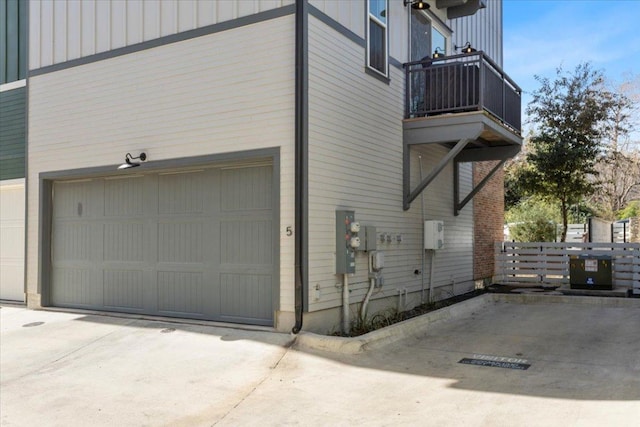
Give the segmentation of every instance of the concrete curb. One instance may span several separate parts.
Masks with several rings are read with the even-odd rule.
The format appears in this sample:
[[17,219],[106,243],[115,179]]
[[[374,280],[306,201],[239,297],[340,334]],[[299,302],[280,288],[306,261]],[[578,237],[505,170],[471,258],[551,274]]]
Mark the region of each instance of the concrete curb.
[[502,294],[496,293],[492,294],[494,302],[514,303],[523,304],[559,304],[582,305],[588,305],[613,308],[636,308],[640,309],[640,299],[634,298],[630,298],[590,296],[562,295],[546,294]]
[[357,337],[342,337],[326,336],[304,331],[299,333],[293,347],[299,349],[311,349],[346,354],[357,354],[369,349],[386,345],[408,337],[416,336],[423,332],[429,325],[456,317],[473,311],[493,301],[491,294],[485,294],[478,297],[421,315]]
[[357,354],[370,349],[379,347],[410,337],[417,336],[423,333],[429,325],[466,315],[489,304],[496,303],[533,304],[555,304],[588,305],[612,308],[640,308],[640,299],[603,297],[577,296],[538,294],[511,294],[489,293],[407,320],[357,337],[343,337],[327,336],[303,331],[298,334],[293,345],[295,349],[317,350],[345,354]]

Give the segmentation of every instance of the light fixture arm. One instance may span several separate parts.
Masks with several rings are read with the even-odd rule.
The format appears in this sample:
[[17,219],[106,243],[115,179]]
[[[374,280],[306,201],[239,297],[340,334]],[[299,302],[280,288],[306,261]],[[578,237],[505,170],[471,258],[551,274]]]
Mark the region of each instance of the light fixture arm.
[[143,162],[146,161],[146,154],[145,152],[141,152],[140,155],[136,157],[131,155],[130,153],[127,153],[125,157],[125,161],[129,164],[131,160],[139,160]]
[[446,55],[443,48],[439,47],[436,47],[432,56],[433,59],[444,58]]
[[472,47],[470,42],[468,40],[467,43],[461,46],[454,45],[454,49],[457,50],[459,50],[460,49],[462,53],[472,53],[477,51],[476,49]]
[[[125,158],[125,163],[121,164],[118,168],[119,170],[132,168],[140,166],[140,163],[146,161],[147,157],[146,153],[142,152],[137,156],[132,156],[131,153],[126,153]],[[140,162],[137,162],[133,160],[139,160]]]

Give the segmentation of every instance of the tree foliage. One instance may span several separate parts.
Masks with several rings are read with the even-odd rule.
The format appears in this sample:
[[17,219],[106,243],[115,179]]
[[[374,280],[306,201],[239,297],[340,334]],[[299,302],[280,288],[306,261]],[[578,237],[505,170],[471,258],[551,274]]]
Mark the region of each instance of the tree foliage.
[[610,89],[615,99],[604,139],[606,145],[604,154],[596,166],[599,177],[597,181],[600,189],[590,197],[590,201],[598,207],[600,216],[610,220],[614,220],[617,212],[621,210],[632,200],[640,198],[640,141],[634,141],[631,136],[638,127],[640,120],[640,76],[634,76],[627,75],[626,80],[620,84],[611,84]]
[[601,217],[611,220],[616,218],[617,212],[625,208],[630,201],[640,196],[640,152],[626,152],[609,149],[597,164],[599,191],[595,192],[589,199],[597,206]]
[[553,204],[536,197],[530,197],[519,202],[510,209],[505,216],[505,218],[509,225],[509,229],[510,239],[519,242],[548,242],[555,241],[556,237],[556,225],[560,217],[558,207]]
[[589,62],[577,66],[573,72],[566,72],[561,68],[557,69],[555,80],[536,76],[536,80],[540,83],[540,88],[533,93],[532,100],[526,111],[534,125],[533,134],[529,140],[529,152],[526,157],[526,166],[520,170],[519,181],[525,194],[537,195],[543,199],[558,202],[563,228],[561,240],[565,241],[568,221],[569,209],[587,196],[593,193],[597,185],[593,178],[597,173],[595,166],[602,149],[603,135],[608,132],[611,114],[617,98],[605,88],[602,72],[593,70]]
[[625,208],[621,210],[617,213],[617,218],[622,219],[640,217],[640,200],[636,200],[627,204]]

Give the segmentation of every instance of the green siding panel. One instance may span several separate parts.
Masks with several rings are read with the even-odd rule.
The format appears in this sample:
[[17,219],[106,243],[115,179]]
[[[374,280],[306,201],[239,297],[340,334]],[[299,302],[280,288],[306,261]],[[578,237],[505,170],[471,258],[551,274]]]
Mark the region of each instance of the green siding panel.
[[20,178],[25,177],[26,126],[26,119],[25,115],[26,111],[26,89],[25,87],[8,91],[0,92],[0,180]]
[[7,0],[0,0],[0,84],[8,82],[7,77],[7,29]]
[[27,28],[27,1],[15,0],[0,0],[0,84],[8,83],[26,78],[27,58],[27,48],[26,44]]

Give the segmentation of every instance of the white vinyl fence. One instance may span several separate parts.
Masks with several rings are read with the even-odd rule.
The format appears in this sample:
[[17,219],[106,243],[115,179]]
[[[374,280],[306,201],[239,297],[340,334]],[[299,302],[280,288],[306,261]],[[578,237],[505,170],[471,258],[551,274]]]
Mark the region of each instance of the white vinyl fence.
[[607,243],[547,242],[537,243],[505,242],[496,244],[495,269],[494,283],[533,283],[559,285],[565,285],[570,283],[569,268],[570,255],[604,255],[612,257],[613,268],[612,272],[614,289],[620,290],[627,289],[640,289],[640,243]]

